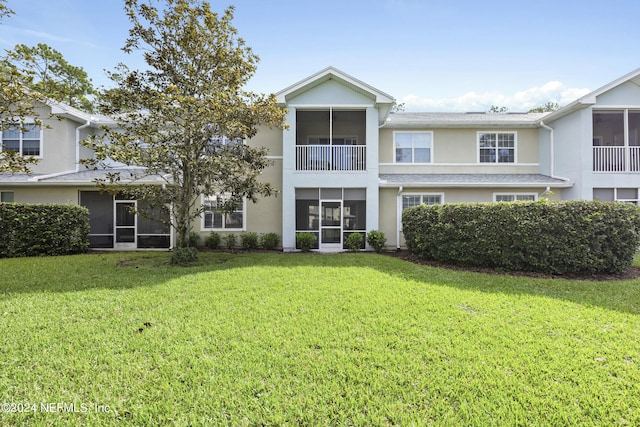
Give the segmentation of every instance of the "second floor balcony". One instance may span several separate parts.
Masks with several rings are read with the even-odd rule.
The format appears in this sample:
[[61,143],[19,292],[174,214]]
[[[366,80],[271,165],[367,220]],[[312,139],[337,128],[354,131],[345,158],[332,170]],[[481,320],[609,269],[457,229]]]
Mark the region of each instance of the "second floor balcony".
[[296,171],[366,171],[366,145],[298,145],[296,148]]
[[640,146],[593,146],[593,172],[640,172]]

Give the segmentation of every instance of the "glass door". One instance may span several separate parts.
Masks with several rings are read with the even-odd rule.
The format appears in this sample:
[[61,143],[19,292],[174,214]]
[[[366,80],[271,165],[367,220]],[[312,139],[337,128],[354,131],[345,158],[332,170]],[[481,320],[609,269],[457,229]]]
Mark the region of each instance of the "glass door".
[[342,203],[340,200],[330,201],[321,201],[320,212],[321,210],[320,249],[342,249],[342,219]]
[[120,249],[134,249],[137,247],[136,240],[136,216],[135,212],[136,206],[136,201],[126,200],[116,200],[115,205],[115,248]]

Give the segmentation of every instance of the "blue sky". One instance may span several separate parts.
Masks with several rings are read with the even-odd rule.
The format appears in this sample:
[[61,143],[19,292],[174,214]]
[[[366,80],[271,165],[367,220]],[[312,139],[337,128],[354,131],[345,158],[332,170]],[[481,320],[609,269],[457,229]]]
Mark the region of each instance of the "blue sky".
[[[640,39],[640,3],[636,0],[510,0],[467,1],[463,0],[237,0],[229,2],[212,0],[212,8],[220,11],[231,3],[236,7],[234,22],[241,36],[261,58],[256,75],[250,82],[249,89],[260,92],[275,92],[331,65],[405,102],[407,111],[484,111],[492,105],[507,106],[510,111],[522,111],[551,100],[564,104],[621,76],[640,67],[637,44]],[[129,26],[120,0],[8,0],[8,6],[17,13],[0,24],[0,47],[7,50],[19,42],[31,45],[43,42],[60,51],[71,64],[84,67],[96,85],[110,85],[103,72],[122,61],[135,68],[144,66],[137,59],[121,52]]]

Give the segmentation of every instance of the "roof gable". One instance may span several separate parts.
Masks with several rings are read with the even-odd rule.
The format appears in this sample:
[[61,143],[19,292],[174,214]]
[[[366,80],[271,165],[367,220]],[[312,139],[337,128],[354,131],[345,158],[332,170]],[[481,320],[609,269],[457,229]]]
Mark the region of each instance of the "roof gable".
[[392,104],[396,101],[393,97],[353,77],[333,67],[328,67],[276,93],[277,101],[285,105],[290,100],[330,80],[334,80],[354,91],[372,100],[377,104]]
[[622,85],[630,83],[640,87],[640,68],[639,68],[585,95],[573,102],[545,116],[544,120],[547,122],[552,122],[573,112],[596,104],[599,96],[603,95]]

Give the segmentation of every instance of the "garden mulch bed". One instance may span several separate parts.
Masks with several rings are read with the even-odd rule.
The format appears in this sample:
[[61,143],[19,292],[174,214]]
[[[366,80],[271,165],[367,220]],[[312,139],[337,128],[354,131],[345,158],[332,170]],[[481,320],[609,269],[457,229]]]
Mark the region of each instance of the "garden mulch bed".
[[507,275],[538,278],[554,278],[578,280],[606,281],[609,280],[630,280],[640,278],[640,267],[631,267],[625,272],[621,274],[575,274],[556,275],[537,272],[515,271],[508,271],[484,267],[465,267],[440,263],[441,262],[420,259],[414,256],[409,252],[405,250],[399,250],[401,251],[385,252],[385,254],[417,264],[425,265],[459,271],[466,271],[500,275]]

